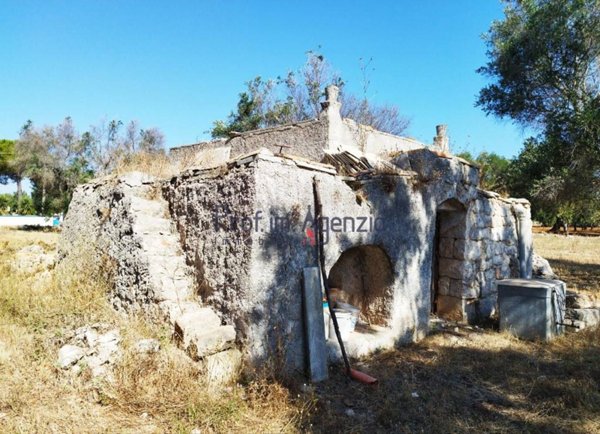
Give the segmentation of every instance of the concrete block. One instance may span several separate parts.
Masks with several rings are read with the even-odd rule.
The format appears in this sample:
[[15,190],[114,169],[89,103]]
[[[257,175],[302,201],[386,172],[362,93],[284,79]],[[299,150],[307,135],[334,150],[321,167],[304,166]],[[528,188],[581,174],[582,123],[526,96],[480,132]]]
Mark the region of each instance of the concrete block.
[[497,282],[498,296],[498,304],[500,320],[500,330],[512,333],[520,338],[532,340],[549,340],[563,332],[564,327],[560,325],[564,322],[566,288],[563,282],[556,280],[507,279]]

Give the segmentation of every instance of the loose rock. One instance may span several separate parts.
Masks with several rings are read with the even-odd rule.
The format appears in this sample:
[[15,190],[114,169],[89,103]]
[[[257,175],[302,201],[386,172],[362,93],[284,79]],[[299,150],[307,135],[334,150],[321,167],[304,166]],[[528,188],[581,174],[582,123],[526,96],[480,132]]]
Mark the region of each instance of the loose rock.
[[139,354],[150,354],[158,352],[160,349],[160,342],[156,339],[143,339],[135,342],[134,348],[135,352]]
[[101,330],[106,330],[109,326],[105,324],[95,324],[77,328],[72,335],[71,343],[63,346],[59,351],[59,365],[64,369],[69,369],[73,374],[77,374],[81,371],[81,367],[75,364],[81,360],[90,370],[94,377],[107,375],[110,367],[119,359],[121,352],[119,346],[121,340],[119,332],[117,329],[110,330],[104,333],[100,333]]
[[14,262],[13,263],[13,268],[17,271],[23,273],[33,273],[50,269],[54,266],[55,260],[55,255],[44,252],[46,251],[39,245],[31,245],[23,248],[16,253]]
[[532,260],[532,273],[534,277],[545,279],[556,279],[557,277],[553,271],[549,263],[546,259],[535,253],[533,253]]
[[80,360],[85,356],[85,350],[79,346],[71,345],[65,345],[59,350],[58,357],[58,365],[64,369],[68,368],[76,363]]

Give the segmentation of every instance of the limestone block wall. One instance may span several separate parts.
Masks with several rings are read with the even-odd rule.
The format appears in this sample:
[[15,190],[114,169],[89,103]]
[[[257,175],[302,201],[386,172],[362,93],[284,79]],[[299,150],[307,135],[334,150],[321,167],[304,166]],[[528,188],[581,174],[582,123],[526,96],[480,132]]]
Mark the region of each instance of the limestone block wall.
[[[530,242],[531,226],[528,204],[518,200],[501,198],[497,195],[479,191],[476,198],[470,203],[466,215],[466,230],[461,234],[454,233],[449,239],[443,237],[440,241],[440,253],[442,258],[442,262],[447,264],[447,274],[440,279],[440,288],[442,312],[457,319],[463,319],[473,322],[487,318],[495,312],[497,301],[496,283],[498,280],[523,276],[530,277],[531,251],[532,247]],[[525,268],[520,265],[521,257],[518,246],[522,243],[530,258],[524,258]],[[520,209],[520,217],[517,218],[516,208]],[[526,266],[529,262],[529,272]]]
[[438,314],[455,319],[475,321],[487,318],[495,312],[497,299],[496,280],[515,277],[531,277],[531,262],[532,248],[530,207],[526,200],[501,198],[498,194],[478,189],[479,177],[477,168],[463,160],[438,154],[429,150],[418,149],[397,155],[393,161],[401,168],[416,171],[425,188],[430,190],[435,204],[431,213],[438,222],[438,266],[434,264],[433,279],[439,279],[432,290],[437,292],[437,304]]
[[[487,192],[481,192],[472,208],[471,218],[474,223],[469,235],[472,243],[481,253],[479,260],[475,262],[476,274],[472,294],[464,294],[468,296],[478,295],[478,300],[467,303],[466,314],[469,319],[489,317],[495,310],[497,301],[496,282],[502,279],[521,277],[531,278],[531,222],[528,202],[512,199],[505,199]],[[524,249],[520,253],[520,246]]]
[[438,211],[437,224],[438,237],[437,241],[438,245],[437,252],[438,269],[437,304],[438,313],[448,315],[445,305],[448,301],[444,297],[462,297],[466,288],[470,288],[473,278],[473,266],[471,254],[471,249],[467,249],[465,209],[457,206],[458,209]]

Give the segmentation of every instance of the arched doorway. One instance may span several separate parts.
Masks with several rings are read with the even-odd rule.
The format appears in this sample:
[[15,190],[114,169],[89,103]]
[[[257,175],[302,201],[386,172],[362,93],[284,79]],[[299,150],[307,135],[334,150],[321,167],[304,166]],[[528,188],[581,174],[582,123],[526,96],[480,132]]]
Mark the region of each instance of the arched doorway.
[[345,251],[331,269],[328,280],[330,287],[341,289],[341,298],[360,309],[362,320],[372,325],[386,326],[390,318],[391,307],[393,295],[393,268],[389,257],[381,247],[373,245],[364,245],[351,248]]
[[440,316],[450,319],[460,319],[462,302],[466,230],[466,210],[463,204],[455,199],[449,199],[439,205],[436,211],[436,224],[433,250],[431,296],[431,312]]

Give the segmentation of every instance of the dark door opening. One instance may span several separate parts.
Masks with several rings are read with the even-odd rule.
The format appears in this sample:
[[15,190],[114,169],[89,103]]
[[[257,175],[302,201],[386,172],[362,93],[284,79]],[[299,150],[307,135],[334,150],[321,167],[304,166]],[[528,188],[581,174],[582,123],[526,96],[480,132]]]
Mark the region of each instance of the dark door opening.
[[431,313],[436,314],[437,312],[437,302],[439,290],[439,241],[440,237],[439,233],[440,229],[439,220],[437,213],[436,212],[435,230],[433,250],[432,265],[431,295],[431,310],[430,308]]
[[449,199],[438,206],[436,213],[435,228],[432,250],[431,297],[431,313],[448,318],[461,316],[460,308],[464,291],[465,250],[466,242],[466,209],[457,199]]

